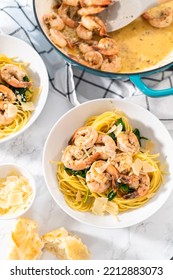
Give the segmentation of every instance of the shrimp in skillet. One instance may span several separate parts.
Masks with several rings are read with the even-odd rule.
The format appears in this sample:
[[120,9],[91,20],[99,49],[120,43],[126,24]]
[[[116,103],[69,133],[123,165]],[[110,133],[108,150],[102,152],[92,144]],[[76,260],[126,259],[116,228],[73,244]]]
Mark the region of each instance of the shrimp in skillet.
[[63,4],[70,6],[77,7],[79,4],[80,0],[62,0]]
[[65,48],[68,44],[68,47],[72,48],[73,44],[72,40],[70,39],[66,36],[60,31],[56,29],[52,28],[48,31],[50,32],[50,37],[54,44],[62,48]]
[[76,27],[76,32],[79,38],[86,41],[91,40],[93,36],[93,32],[84,27],[82,24],[79,24],[77,28]]
[[112,2],[112,0],[80,0],[80,4],[82,7],[87,6],[106,6],[111,4]]
[[93,15],[97,14],[101,12],[105,9],[105,7],[97,6],[88,6],[90,7],[86,7],[79,9],[77,13],[81,16]]
[[117,72],[121,70],[121,58],[116,55],[112,55],[114,56],[109,56],[105,58],[101,66],[101,70],[103,71],[110,72]]
[[86,66],[91,67],[95,69],[99,69],[101,66],[103,62],[103,58],[101,54],[98,52],[93,50],[93,51],[86,52],[83,57],[84,58],[80,58],[80,57],[69,54],[69,58],[70,57],[80,63]]
[[116,55],[119,51],[119,49],[117,44],[114,39],[108,38],[101,38],[99,42],[97,47],[94,48],[96,49],[102,54],[106,56],[111,56]]
[[169,7],[167,7],[167,8],[159,10],[160,9],[152,9],[148,11],[143,14],[143,18],[147,20],[151,26],[158,28],[164,28],[169,26],[173,21],[173,10]]
[[74,28],[78,26],[78,22],[72,19],[68,14],[71,7],[67,5],[63,4],[62,4],[58,10],[58,13],[62,20],[63,20],[64,24],[72,28]]
[[105,25],[101,19],[99,17],[95,16],[87,15],[89,16],[82,16],[81,19],[81,24],[87,29],[93,32],[98,32],[100,36],[107,36],[106,26]]
[[60,16],[56,13],[52,12],[53,13],[46,14],[43,16],[43,20],[48,27],[48,28],[52,28],[56,29],[60,31],[64,29],[65,25],[63,21]]

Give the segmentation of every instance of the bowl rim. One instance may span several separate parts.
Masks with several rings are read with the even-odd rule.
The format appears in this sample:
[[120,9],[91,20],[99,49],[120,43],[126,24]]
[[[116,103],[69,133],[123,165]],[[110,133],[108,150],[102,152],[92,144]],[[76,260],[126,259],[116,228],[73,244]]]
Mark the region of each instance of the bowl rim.
[[[32,189],[32,198],[30,203],[27,208],[18,213],[15,214],[15,213],[9,216],[8,215],[4,216],[0,216],[0,221],[11,220],[15,219],[25,214],[32,206],[36,197],[36,183],[34,177],[28,169],[20,164],[12,162],[7,162],[5,163],[1,163],[0,166],[0,170],[3,167],[12,167],[22,175],[20,176],[22,176],[28,179],[29,182]],[[23,175],[24,174],[26,175]]]
[[85,66],[79,62],[73,59],[68,56],[55,46],[49,38],[43,29],[41,24],[37,15],[36,2],[39,0],[33,0],[33,9],[36,20],[38,25],[44,36],[55,50],[67,61],[72,65],[75,66],[79,67],[79,68],[95,75],[97,75],[105,77],[109,77],[113,78],[118,77],[126,78],[128,76],[133,76],[138,75],[142,76],[149,75],[153,73],[160,72],[172,66],[173,65],[173,61],[171,62],[166,63],[160,66],[155,66],[151,69],[147,70],[141,70],[137,72],[129,72],[123,73],[113,72],[109,72],[103,71],[86,66]]
[[[4,34],[0,34],[0,40],[4,40],[2,39],[4,38],[8,40],[15,41],[24,46],[21,47],[25,47],[25,46],[30,49],[33,53],[35,53],[40,61],[41,65],[42,63],[42,68],[43,74],[46,78],[45,82],[44,83],[44,90],[42,86],[40,94],[38,101],[41,97],[41,94],[43,99],[42,105],[37,108],[36,107],[34,112],[32,112],[33,116],[34,117],[31,117],[25,125],[25,126],[16,132],[13,133],[8,136],[5,137],[0,140],[0,145],[15,138],[19,135],[26,131],[37,119],[41,113],[46,103],[49,92],[49,81],[47,69],[45,64],[41,57],[38,53],[33,47],[23,40],[10,35]],[[26,61],[27,59],[27,54],[26,56]],[[42,91],[44,91],[44,93],[43,95]],[[37,110],[37,115],[36,113]]]
[[[143,107],[137,104],[124,100],[117,100],[114,98],[98,98],[100,99],[95,99],[87,101],[69,110],[58,119],[55,123],[51,129],[45,142],[44,148],[43,150],[42,165],[43,173],[47,188],[54,200],[57,205],[68,215],[74,219],[86,225],[92,226],[96,228],[110,229],[127,228],[134,225],[138,224],[144,221],[152,216],[163,206],[170,196],[173,191],[173,187],[169,192],[169,193],[158,208],[154,210],[153,210],[151,214],[148,214],[144,217],[140,219],[140,221],[133,222],[132,220],[130,224],[130,222],[126,225],[121,225],[115,224],[111,226],[106,226],[96,225],[90,222],[84,221],[80,218],[75,216],[75,214],[71,213],[71,210],[68,205],[65,207],[59,203],[50,186],[50,184],[47,178],[45,165],[45,161],[47,146],[53,132],[56,127],[61,121],[64,118],[70,114],[74,111],[79,107],[85,106],[85,104],[87,104],[99,101],[108,101],[112,102],[112,100],[122,103],[129,104],[127,105],[132,105],[137,108],[148,114],[158,122],[168,136],[173,146],[173,140],[168,131],[161,121],[152,113]],[[57,183],[57,189],[58,187],[58,181]]]

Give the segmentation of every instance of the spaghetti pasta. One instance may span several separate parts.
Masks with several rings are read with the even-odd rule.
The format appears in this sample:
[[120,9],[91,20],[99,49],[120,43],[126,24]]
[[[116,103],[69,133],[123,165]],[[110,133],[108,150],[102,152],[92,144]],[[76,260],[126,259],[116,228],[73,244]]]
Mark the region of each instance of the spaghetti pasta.
[[[4,86],[4,88],[9,88],[12,92],[15,97],[16,101],[8,100],[4,97],[4,93],[2,93],[0,88],[0,101],[1,105],[0,112],[0,140],[10,135],[15,133],[23,128],[27,123],[31,117],[32,109],[28,105],[28,109],[24,109],[21,104],[28,104],[34,100],[39,95],[40,89],[33,86],[32,83],[31,77],[29,77],[27,69],[28,64],[23,62],[18,62],[16,58],[10,58],[3,54],[0,54],[0,85]],[[20,70],[25,75],[23,79],[23,83],[28,82],[28,86],[30,83],[31,85],[27,87],[21,87],[23,86],[18,87],[12,86],[8,81],[3,79],[2,70],[6,66],[15,67],[20,74]],[[5,109],[9,103],[16,107],[16,114],[9,115],[9,110],[5,110]],[[15,81],[18,81],[15,75],[11,78],[16,78]]]
[[[94,207],[97,199],[101,199],[101,203],[103,204],[103,211],[100,213],[104,215],[106,207],[115,207],[120,212],[135,209],[143,205],[154,196],[161,184],[163,179],[163,172],[161,171],[158,159],[159,154],[152,154],[151,151],[145,149],[145,147],[140,146],[142,138],[145,138],[146,143],[148,141],[145,137],[141,137],[139,130],[132,127],[127,116],[122,112],[118,110],[114,111],[109,111],[97,116],[92,116],[86,120],[84,127],[92,126],[96,129],[98,133],[115,140],[115,155],[111,157],[105,158],[106,149],[104,145],[98,145],[97,140],[92,147],[86,150],[82,146],[80,147],[83,152],[81,156],[73,154],[68,159],[72,164],[71,168],[65,166],[63,160],[58,163],[57,174],[57,178],[60,190],[63,194],[66,202],[70,207],[78,211],[91,211],[97,214]],[[95,161],[88,164],[87,160],[86,170],[73,169],[73,161],[76,160],[81,166],[81,160],[82,162],[91,157],[91,155],[97,151],[99,155]],[[128,139],[128,143],[124,142],[122,146],[118,144],[118,138],[129,135],[127,136],[133,139]],[[125,151],[124,147],[128,148],[133,145],[133,149]],[[71,152],[74,145],[75,144],[70,142],[71,146]],[[63,156],[68,156],[65,149]],[[104,148],[104,159],[102,156]],[[73,137],[78,134],[74,134]]]

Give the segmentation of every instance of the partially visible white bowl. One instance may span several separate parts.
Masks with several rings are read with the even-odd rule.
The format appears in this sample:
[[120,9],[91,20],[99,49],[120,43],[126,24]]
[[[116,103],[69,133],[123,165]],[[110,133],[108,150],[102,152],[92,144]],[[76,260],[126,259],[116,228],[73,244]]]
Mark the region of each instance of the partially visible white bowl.
[[35,109],[32,113],[30,118],[27,124],[20,130],[0,140],[0,143],[6,142],[8,140],[12,139],[20,134],[30,127],[35,121],[40,114],[46,102],[48,94],[49,86],[49,81],[47,71],[44,63],[40,56],[32,47],[22,40],[19,39],[12,36],[4,35],[0,35],[0,54],[4,54],[8,57],[13,58],[15,57],[18,61],[22,62],[26,62],[30,64],[28,70],[29,75],[32,79],[33,81],[34,87],[40,87],[41,91],[39,97],[37,101],[34,105]]
[[[70,110],[59,119],[50,132],[44,148],[43,159],[44,176],[47,184],[48,189],[56,202],[67,214],[79,221],[89,225],[104,228],[121,228],[131,226],[140,222],[148,218],[156,212],[166,201],[170,195],[173,189],[173,163],[171,150],[173,152],[173,140],[164,126],[155,116],[145,109],[135,104],[113,99],[97,99],[82,104]],[[68,206],[65,201],[63,195],[59,190],[56,175],[57,166],[49,161],[51,160],[56,161],[60,161],[62,156],[62,152],[67,145],[69,140],[76,129],[82,126],[89,116],[100,114],[106,111],[115,109],[116,108],[122,110],[128,117],[130,122],[134,128],[138,128],[142,134],[150,139],[156,144],[153,152],[160,153],[159,161],[167,163],[169,174],[165,174],[164,181],[154,197],[143,206],[137,209],[119,214],[117,220],[110,215],[102,216],[96,216],[92,213],[75,211]]]
[[0,165],[0,178],[6,178],[6,177],[11,175],[12,174],[16,174],[17,176],[21,176],[27,178],[30,185],[32,189],[32,196],[31,201],[25,210],[21,208],[21,211],[10,215],[7,214],[3,216],[0,215],[0,220],[6,220],[18,218],[20,216],[21,216],[28,211],[31,207],[34,201],[36,194],[36,188],[35,181],[33,177],[29,171],[27,169],[20,165],[12,163],[6,163]]

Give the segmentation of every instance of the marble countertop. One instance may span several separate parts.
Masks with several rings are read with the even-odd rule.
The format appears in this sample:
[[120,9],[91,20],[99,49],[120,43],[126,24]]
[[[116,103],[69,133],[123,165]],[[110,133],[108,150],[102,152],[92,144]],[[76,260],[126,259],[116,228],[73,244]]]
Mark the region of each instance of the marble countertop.
[[[37,191],[36,198],[33,205],[30,209],[24,216],[34,220],[39,224],[40,235],[59,227],[64,226],[68,230],[78,235],[88,247],[94,260],[110,260],[114,259],[121,260],[139,260],[143,259],[148,260],[170,259],[173,255],[173,195],[169,198],[167,202],[158,212],[148,219],[143,222],[129,228],[117,229],[99,229],[85,225],[75,220],[62,211],[52,198],[46,186],[43,175],[42,164],[42,153],[45,142],[49,132],[53,125],[61,115],[72,107],[68,100],[50,91],[47,102],[41,114],[35,123],[24,133],[12,140],[5,143],[0,146],[0,163],[11,162],[15,162],[27,167],[30,172],[34,175],[36,181]],[[6,259],[8,253],[10,234],[16,220],[1,221],[0,222],[0,260]],[[52,255],[44,254],[41,259],[53,259]],[[173,131],[170,132],[173,138]]]

